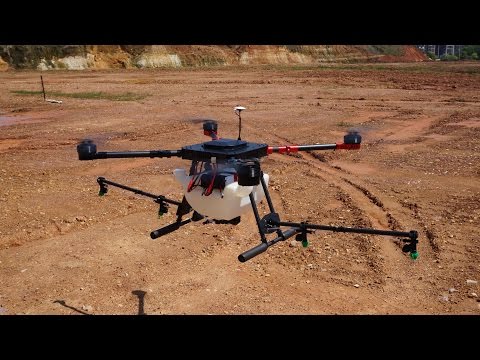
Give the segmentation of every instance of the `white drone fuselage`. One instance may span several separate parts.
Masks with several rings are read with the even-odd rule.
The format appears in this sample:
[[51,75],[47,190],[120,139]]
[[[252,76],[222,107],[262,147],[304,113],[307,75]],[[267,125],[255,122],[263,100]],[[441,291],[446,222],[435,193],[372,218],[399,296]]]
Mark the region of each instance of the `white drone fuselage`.
[[[256,203],[260,202],[265,196],[263,189],[261,184],[254,186],[241,186],[235,180],[233,175],[226,177],[225,186],[222,190],[216,189],[208,196],[204,195],[204,188],[199,186],[188,191],[188,186],[192,177],[188,175],[186,169],[175,169],[174,172],[175,179],[181,184],[185,193],[185,198],[193,209],[202,215],[213,219],[222,220],[230,220],[235,218],[252,208],[249,196],[251,192]],[[268,187],[269,175],[264,173],[263,177]]]

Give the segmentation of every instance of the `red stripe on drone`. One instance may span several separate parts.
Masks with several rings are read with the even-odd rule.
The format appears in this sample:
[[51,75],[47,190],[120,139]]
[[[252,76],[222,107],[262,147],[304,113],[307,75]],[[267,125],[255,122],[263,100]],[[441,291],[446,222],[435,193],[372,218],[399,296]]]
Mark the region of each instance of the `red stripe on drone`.
[[274,152],[277,152],[281,154],[287,154],[291,153],[298,152],[298,146],[282,146],[278,147],[268,147],[267,150],[267,154],[270,154]]
[[354,150],[360,149],[360,144],[352,144],[336,143],[336,149]]

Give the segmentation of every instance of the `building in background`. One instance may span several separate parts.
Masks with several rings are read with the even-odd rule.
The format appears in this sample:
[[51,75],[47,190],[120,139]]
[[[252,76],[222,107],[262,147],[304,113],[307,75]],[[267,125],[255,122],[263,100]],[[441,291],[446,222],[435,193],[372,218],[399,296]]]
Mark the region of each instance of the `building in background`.
[[429,52],[435,54],[436,57],[439,58],[443,56],[450,55],[456,55],[459,59],[464,45],[417,45],[417,47],[427,53]]

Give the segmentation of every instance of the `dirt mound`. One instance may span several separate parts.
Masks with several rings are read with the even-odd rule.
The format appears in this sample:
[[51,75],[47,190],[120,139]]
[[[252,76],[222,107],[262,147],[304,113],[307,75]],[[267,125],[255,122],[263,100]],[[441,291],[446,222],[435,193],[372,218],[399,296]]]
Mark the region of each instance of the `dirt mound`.
[[429,59],[424,52],[417,48],[412,46],[404,46],[401,53],[397,55],[391,55],[387,54],[379,57],[375,61],[382,62],[418,62],[429,61]]

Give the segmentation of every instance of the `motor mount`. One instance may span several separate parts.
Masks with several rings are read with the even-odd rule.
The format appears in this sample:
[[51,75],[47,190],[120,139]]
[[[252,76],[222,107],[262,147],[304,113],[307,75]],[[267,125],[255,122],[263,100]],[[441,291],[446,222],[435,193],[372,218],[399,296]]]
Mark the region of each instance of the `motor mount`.
[[94,159],[97,152],[96,144],[93,143],[93,140],[88,139],[84,139],[81,143],[77,145],[77,151],[79,158],[79,160],[92,160]]
[[237,163],[238,184],[242,186],[254,186],[260,184],[260,178],[261,174],[260,165],[258,160],[242,160]]
[[344,144],[361,144],[362,137],[361,136],[357,131],[352,131],[345,135],[344,136]]
[[203,124],[204,135],[211,136],[214,140],[218,138],[217,136],[218,132],[218,124],[216,121],[212,120],[207,120],[209,121],[205,121]]

